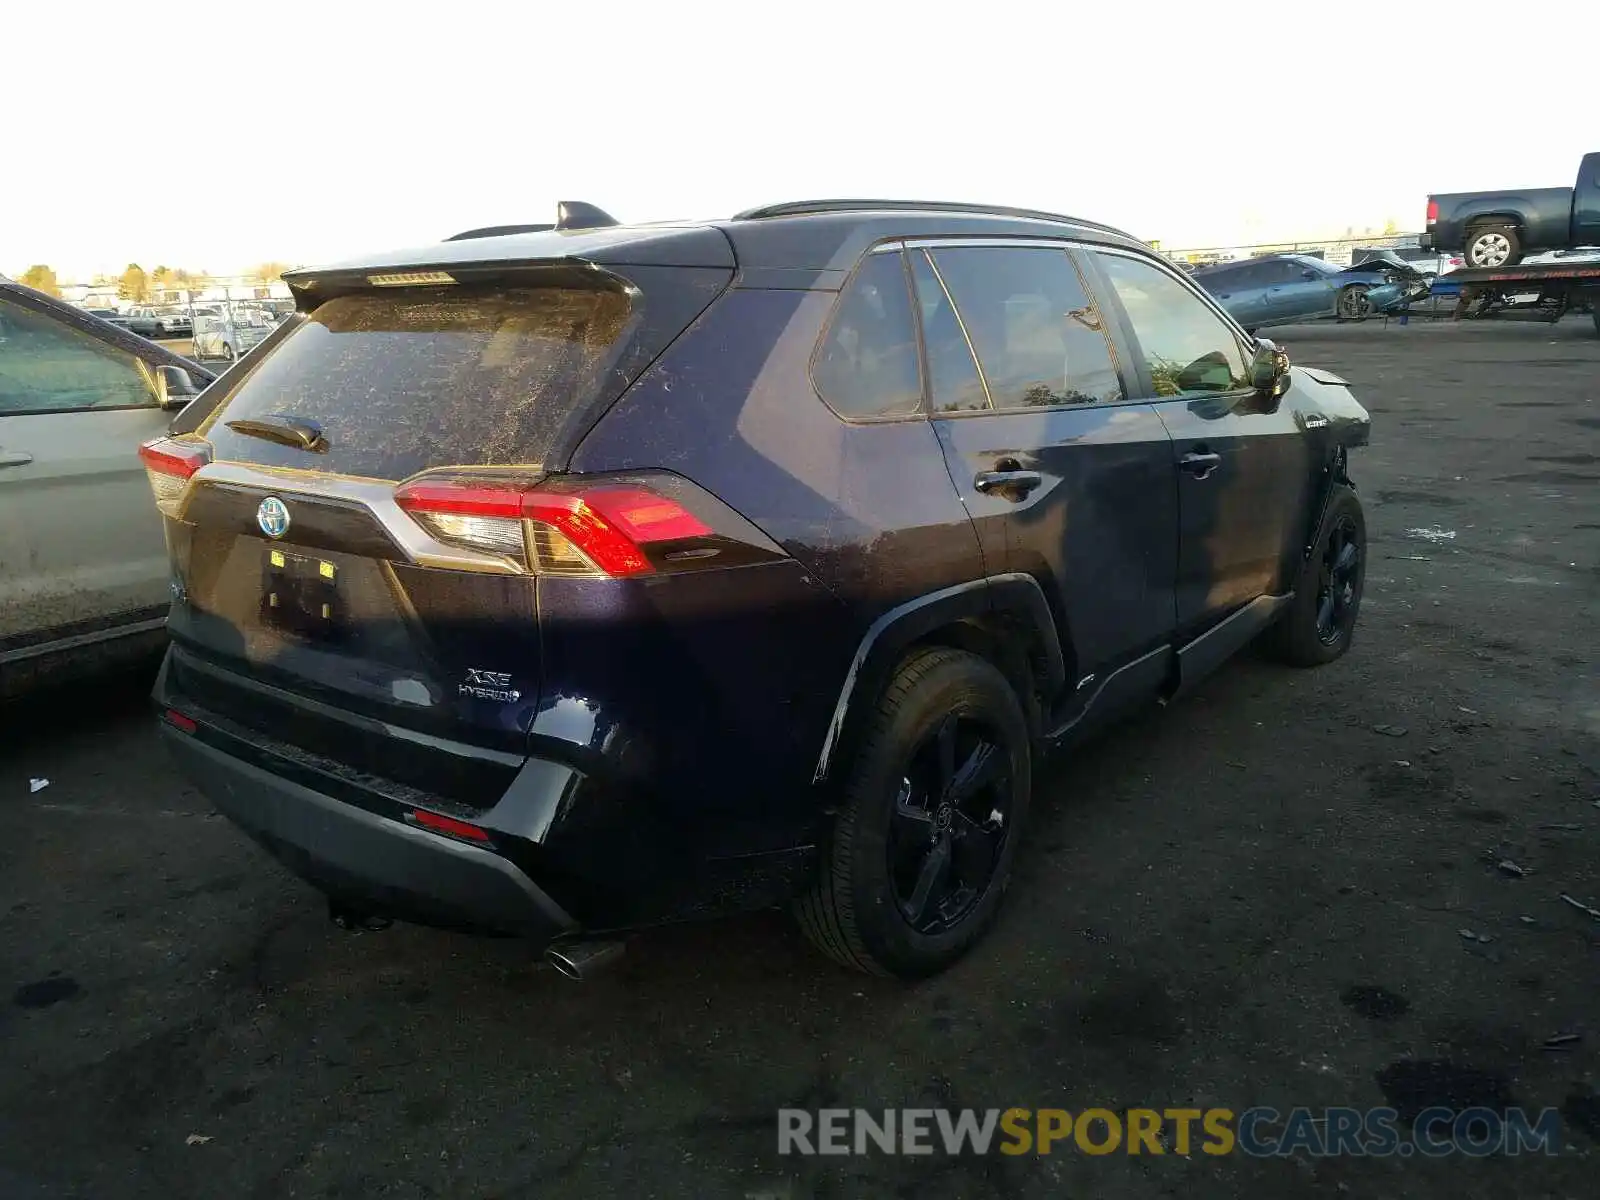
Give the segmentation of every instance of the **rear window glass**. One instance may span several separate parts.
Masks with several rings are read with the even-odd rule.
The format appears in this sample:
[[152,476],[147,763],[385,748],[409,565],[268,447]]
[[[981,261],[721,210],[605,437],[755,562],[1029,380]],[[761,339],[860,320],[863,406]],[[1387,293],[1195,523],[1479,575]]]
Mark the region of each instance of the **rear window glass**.
[[[630,319],[630,299],[620,290],[545,287],[482,289],[441,286],[342,296],[323,303],[258,364],[202,431],[222,458],[388,479],[401,479],[429,466],[538,464],[571,414],[591,401]],[[311,419],[321,425],[328,449],[316,455],[227,429],[227,421],[279,413]]]

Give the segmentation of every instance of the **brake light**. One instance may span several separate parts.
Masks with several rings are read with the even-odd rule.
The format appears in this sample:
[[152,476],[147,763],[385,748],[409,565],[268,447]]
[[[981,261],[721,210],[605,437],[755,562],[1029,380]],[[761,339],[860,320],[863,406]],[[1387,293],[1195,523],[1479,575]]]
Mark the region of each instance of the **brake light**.
[[206,442],[182,441],[170,438],[158,438],[139,446],[139,455],[145,467],[156,506],[165,516],[177,518],[189,482],[193,475],[210,462],[211,448]]
[[433,831],[465,840],[481,843],[489,843],[492,839],[487,831],[470,823],[426,810],[415,809],[406,814],[406,819],[410,822]]
[[175,709],[168,708],[164,714],[164,719],[171,725],[186,734],[194,734],[198,727],[195,720]]
[[1430,200],[1427,205],[1426,216],[1426,223],[1433,224],[1437,222],[1439,211],[1438,201]]
[[399,506],[442,543],[493,554],[537,575],[625,577],[651,573],[656,569],[642,548],[654,543],[711,536],[714,530],[678,502],[638,485],[600,485],[575,489],[566,487],[530,488],[462,479],[424,477],[399,486],[395,498]]

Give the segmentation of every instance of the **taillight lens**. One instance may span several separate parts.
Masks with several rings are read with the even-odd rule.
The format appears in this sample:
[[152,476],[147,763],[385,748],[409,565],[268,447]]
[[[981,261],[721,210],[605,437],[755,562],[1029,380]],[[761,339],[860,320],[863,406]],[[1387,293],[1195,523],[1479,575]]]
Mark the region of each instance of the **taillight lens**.
[[395,502],[440,542],[493,555],[535,574],[627,578],[656,570],[643,548],[654,543],[712,536],[712,528],[676,501],[634,484],[534,487],[471,480],[421,477],[398,487]]
[[1437,202],[1430,200],[1427,205],[1426,216],[1426,223],[1431,224],[1436,223],[1438,218],[1439,210]]
[[165,516],[177,518],[182,500],[192,476],[210,462],[211,448],[208,443],[167,438],[158,438],[140,445],[139,451],[157,507]]

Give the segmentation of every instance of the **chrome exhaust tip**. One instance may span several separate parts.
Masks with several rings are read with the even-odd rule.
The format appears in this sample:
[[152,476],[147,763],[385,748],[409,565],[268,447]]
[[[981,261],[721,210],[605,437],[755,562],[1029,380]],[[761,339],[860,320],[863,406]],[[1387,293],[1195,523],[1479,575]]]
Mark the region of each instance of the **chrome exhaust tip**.
[[546,960],[563,976],[576,981],[585,981],[620,960],[624,952],[624,943],[620,941],[602,940],[583,940],[556,943],[545,951]]

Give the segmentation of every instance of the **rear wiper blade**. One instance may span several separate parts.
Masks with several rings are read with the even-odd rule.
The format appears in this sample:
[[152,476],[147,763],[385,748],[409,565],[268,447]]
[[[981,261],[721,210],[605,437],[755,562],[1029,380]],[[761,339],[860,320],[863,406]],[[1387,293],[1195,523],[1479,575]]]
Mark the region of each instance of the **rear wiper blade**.
[[241,418],[224,422],[228,428],[242,435],[256,437],[308,451],[321,452],[329,447],[321,426],[315,420],[284,413],[275,413],[256,418]]

